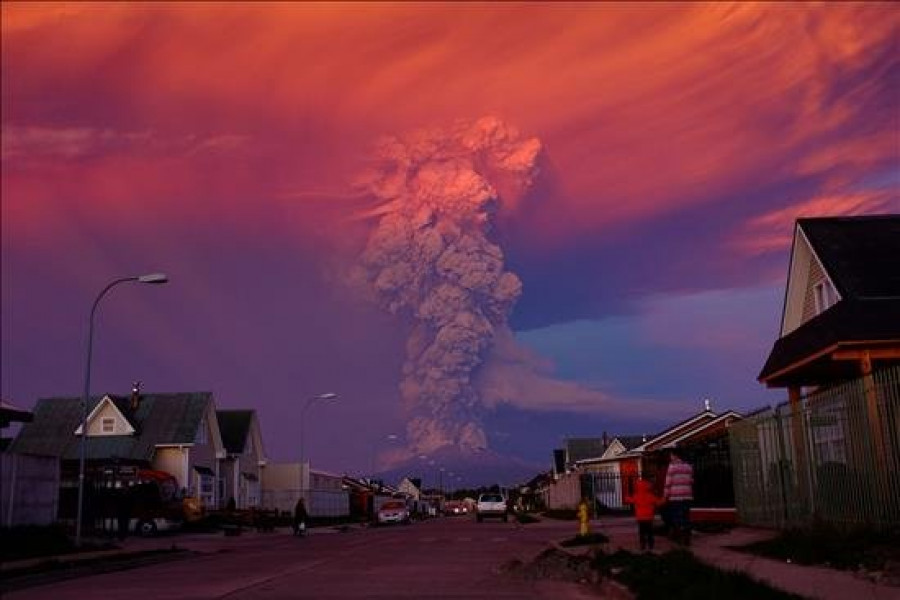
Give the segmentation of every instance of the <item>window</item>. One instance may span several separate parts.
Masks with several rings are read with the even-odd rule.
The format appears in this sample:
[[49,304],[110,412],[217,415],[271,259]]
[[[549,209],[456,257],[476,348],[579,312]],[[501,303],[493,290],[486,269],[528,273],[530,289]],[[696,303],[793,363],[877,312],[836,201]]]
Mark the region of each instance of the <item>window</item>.
[[115,418],[107,417],[102,419],[101,425],[101,429],[102,433],[113,433],[115,428]]
[[835,304],[837,300],[836,293],[833,287],[829,281],[822,281],[814,285],[814,296],[816,312],[818,314],[823,312]]
[[198,473],[198,480],[199,496],[201,501],[205,506],[210,507],[214,505],[215,496],[214,491],[214,486],[215,480],[214,476]]

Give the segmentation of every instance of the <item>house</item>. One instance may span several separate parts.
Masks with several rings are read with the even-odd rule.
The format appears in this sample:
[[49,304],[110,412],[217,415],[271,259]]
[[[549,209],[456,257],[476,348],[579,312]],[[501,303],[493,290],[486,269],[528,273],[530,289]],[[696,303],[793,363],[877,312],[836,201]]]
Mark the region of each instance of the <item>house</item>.
[[796,222],[779,334],[758,377],[759,381],[770,387],[787,388],[792,402],[801,396],[801,388],[824,386],[869,374],[880,368],[900,363],[900,215],[815,218],[800,219]]
[[261,503],[261,485],[266,460],[258,417],[255,410],[217,410],[216,415],[220,432],[226,455],[220,468],[220,483],[219,498],[220,508],[224,508],[230,498],[235,499],[235,508],[242,509],[259,507]]
[[798,219],[795,225],[779,331],[757,379],[768,387],[787,389],[786,404],[758,411],[732,432],[736,483],[739,509],[745,522],[783,527],[800,525],[815,519],[847,525],[892,525],[900,520],[900,502],[892,491],[900,487],[900,215]]
[[[795,227],[780,332],[758,377],[759,381],[770,387],[786,388],[795,418],[794,437],[799,438],[802,425],[800,418],[804,389],[826,388],[861,376],[863,383],[869,431],[854,434],[871,436],[877,454],[887,459],[891,449],[900,451],[896,434],[900,421],[885,426],[883,399],[878,396],[873,374],[900,365],[900,215],[875,216],[798,219]],[[815,432],[813,444],[824,449],[841,462],[845,460],[847,426],[821,428]],[[839,409],[820,418],[841,422]],[[803,453],[802,444],[794,444],[797,453]]]
[[[3,437],[0,441],[0,521],[4,527],[23,525],[49,525],[55,521],[58,513],[59,461],[54,457],[15,453],[9,451],[12,439]],[[0,400],[0,429],[4,429],[12,423],[29,422],[33,420],[33,414],[4,400]]]
[[[219,430],[213,395],[209,392],[161,394],[142,394],[136,386],[130,397],[107,395],[90,398],[88,405],[85,444],[85,466],[86,484],[93,488],[114,486],[115,481],[139,469],[164,471],[174,476],[186,494],[198,498],[207,506],[218,506],[217,482],[220,459],[226,458]],[[33,421],[24,425],[11,446],[11,452],[59,457],[60,465],[60,516],[69,518],[75,515],[82,433],[81,398],[45,398],[38,401],[33,412]],[[89,496],[86,500],[86,510],[90,504]]]
[[694,468],[694,505],[700,507],[733,508],[733,484],[731,480],[731,462],[729,450],[729,430],[732,424],[743,419],[742,415],[730,409],[719,414],[712,410],[709,400],[704,400],[704,410],[663,431],[630,452],[641,455],[641,475],[653,480],[656,492],[662,494],[670,450],[680,449]]
[[418,501],[422,494],[421,485],[422,487],[422,482],[420,478],[416,478],[404,477],[397,486],[398,491],[409,499],[414,501]]
[[647,442],[648,436],[628,435],[630,436],[617,436],[612,439],[601,456],[581,460],[576,463],[576,470],[591,474],[593,495],[603,507],[620,509],[625,507],[625,497],[633,493],[634,482],[640,474],[640,453],[633,450]]

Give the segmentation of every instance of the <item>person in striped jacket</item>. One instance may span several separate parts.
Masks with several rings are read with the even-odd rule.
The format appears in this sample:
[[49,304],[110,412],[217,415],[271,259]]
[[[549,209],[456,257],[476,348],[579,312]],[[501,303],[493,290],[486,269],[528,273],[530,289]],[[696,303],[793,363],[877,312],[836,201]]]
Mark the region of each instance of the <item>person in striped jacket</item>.
[[691,531],[689,513],[693,498],[693,469],[691,465],[680,457],[677,452],[673,450],[670,454],[669,464],[666,473],[663,496],[667,503],[672,525],[672,539],[678,542],[689,544]]

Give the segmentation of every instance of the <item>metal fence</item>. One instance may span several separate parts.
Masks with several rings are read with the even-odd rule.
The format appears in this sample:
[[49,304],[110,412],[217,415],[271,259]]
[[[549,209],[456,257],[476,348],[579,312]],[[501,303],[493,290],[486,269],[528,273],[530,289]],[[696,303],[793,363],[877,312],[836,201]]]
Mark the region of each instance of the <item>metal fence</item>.
[[328,489],[327,490],[313,489],[302,490],[296,489],[272,490],[262,490],[262,506],[269,509],[273,509],[281,513],[292,514],[297,500],[303,495],[307,510],[311,517],[333,517],[348,516],[350,512],[349,494],[345,491]]
[[788,403],[756,412],[730,427],[730,438],[735,496],[739,517],[743,523],[781,528],[805,525],[815,520],[839,526],[896,527],[900,522],[900,365],[846,383],[809,394],[794,406]]

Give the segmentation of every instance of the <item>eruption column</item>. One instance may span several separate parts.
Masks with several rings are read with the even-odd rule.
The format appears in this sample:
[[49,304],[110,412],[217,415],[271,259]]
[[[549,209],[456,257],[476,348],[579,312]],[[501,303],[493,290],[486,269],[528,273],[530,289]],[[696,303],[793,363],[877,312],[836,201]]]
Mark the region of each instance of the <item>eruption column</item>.
[[541,146],[537,139],[522,139],[517,132],[494,117],[460,123],[449,128],[421,130],[405,136],[386,138],[378,144],[375,165],[365,184],[378,205],[367,214],[377,219],[354,276],[390,312],[409,316],[414,324],[406,344],[406,355],[400,387],[403,408],[408,419],[407,436],[411,453],[425,453],[452,446],[469,453],[488,447],[482,421],[484,409],[474,378],[500,329],[506,329],[508,316],[521,291],[521,280],[513,273],[505,270],[503,250],[490,240],[493,216],[503,202],[511,202],[528,188],[536,175]]

